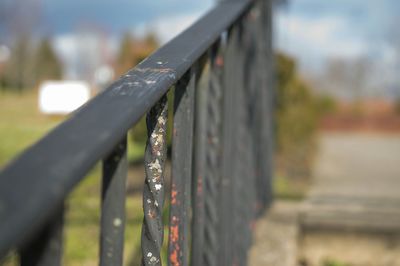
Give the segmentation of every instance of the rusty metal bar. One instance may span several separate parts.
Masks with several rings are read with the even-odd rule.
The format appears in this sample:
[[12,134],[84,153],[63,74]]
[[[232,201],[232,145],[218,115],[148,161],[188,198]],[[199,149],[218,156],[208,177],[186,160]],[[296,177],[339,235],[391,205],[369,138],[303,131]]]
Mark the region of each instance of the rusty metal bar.
[[191,196],[192,163],[194,104],[195,91],[197,84],[197,76],[199,71],[197,62],[183,77],[177,84],[175,90],[173,134],[172,155],[172,168],[171,191],[169,230],[169,241],[168,264],[175,266],[188,264],[189,254],[189,235]]
[[165,166],[167,146],[166,140],[168,104],[166,95],[164,95],[156,105],[149,112],[146,118],[148,134],[148,139],[145,151],[145,184],[143,192],[143,201],[144,219],[142,229],[142,236],[141,240],[142,248],[142,265],[161,265],[161,251],[164,233],[164,228],[162,219],[162,215],[164,200],[164,188]]
[[126,180],[128,167],[127,156],[127,138],[126,135],[123,139],[105,159],[103,163],[102,192],[101,218],[100,243],[100,265],[104,266],[109,265],[123,265],[124,236],[125,224],[125,214]]

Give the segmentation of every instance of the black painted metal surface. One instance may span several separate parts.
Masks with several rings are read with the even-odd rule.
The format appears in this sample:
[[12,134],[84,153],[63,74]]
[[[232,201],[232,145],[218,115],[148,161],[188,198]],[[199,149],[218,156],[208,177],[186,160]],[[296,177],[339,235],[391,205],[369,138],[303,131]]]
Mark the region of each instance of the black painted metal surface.
[[170,232],[169,237],[169,256],[168,260],[169,264],[175,266],[188,264],[189,250],[189,234],[190,216],[191,194],[192,168],[193,127],[194,95],[197,83],[198,67],[196,63],[183,77],[177,84],[175,89],[174,116],[172,139],[172,171],[171,190],[170,211],[169,228]]
[[60,265],[62,260],[63,237],[64,213],[64,206],[58,208],[58,209],[55,213],[49,220],[45,227],[38,231],[32,240],[23,244],[19,249],[20,261],[20,265],[25,266],[45,266]]
[[127,156],[127,138],[125,135],[123,139],[106,158],[103,163],[102,192],[101,220],[100,243],[100,265],[104,266],[109,265],[122,265],[123,259],[123,254],[125,222],[125,214],[126,180],[128,167]]
[[197,265],[217,265],[217,261],[219,250],[218,232],[219,220],[218,206],[219,198],[219,190],[221,178],[220,175],[221,157],[220,153],[221,149],[222,119],[222,72],[224,63],[223,60],[223,46],[220,39],[210,50],[209,56],[210,62],[210,68],[207,95],[207,102],[204,108],[207,114],[206,121],[206,133],[205,131],[206,142],[202,144],[206,147],[205,156],[204,183],[203,187],[204,199],[204,239],[203,247],[198,251],[202,253],[201,262]]
[[98,161],[103,160],[103,176],[100,257],[100,265],[122,265],[125,223],[125,185],[127,172],[126,143],[126,132],[147,113],[148,140],[145,152],[145,184],[143,194],[142,265],[162,265],[161,252],[165,227],[162,220],[165,188],[164,182],[167,144],[167,91],[175,84],[174,122],[172,152],[172,171],[170,207],[168,263],[174,265],[245,265],[247,260],[247,251],[251,244],[251,230],[256,216],[266,209],[271,200],[273,94],[271,84],[272,55],[271,40],[271,0],[228,0],[222,2],[192,26],[127,73],[82,108],[78,112],[17,158],[0,173],[0,259],[12,249],[20,251],[22,265],[60,265],[62,254],[62,221],[63,213],[60,209],[67,195]]

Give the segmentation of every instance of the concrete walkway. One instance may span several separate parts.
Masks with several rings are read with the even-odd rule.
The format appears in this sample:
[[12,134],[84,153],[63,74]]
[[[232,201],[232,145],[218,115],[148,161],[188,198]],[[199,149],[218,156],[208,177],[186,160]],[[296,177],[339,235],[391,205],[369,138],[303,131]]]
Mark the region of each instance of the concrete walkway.
[[384,232],[400,232],[400,135],[354,134],[344,133],[340,134],[327,134],[320,137],[320,152],[315,165],[314,176],[314,182],[300,218],[301,226],[306,229],[313,229],[324,228]]
[[298,220],[297,220],[300,203],[292,202],[275,201],[269,212],[267,213],[257,221],[254,234],[253,245],[248,255],[248,266],[255,266],[265,265],[269,266],[293,266],[297,265],[298,245],[297,247],[298,231]]
[[306,265],[310,266],[333,265],[372,266],[400,266],[400,135],[354,134],[345,133],[321,134],[319,141],[319,152],[315,165],[313,183],[305,202],[293,203],[276,201],[269,212],[257,222],[254,237],[254,244],[249,253],[249,265],[288,266]]

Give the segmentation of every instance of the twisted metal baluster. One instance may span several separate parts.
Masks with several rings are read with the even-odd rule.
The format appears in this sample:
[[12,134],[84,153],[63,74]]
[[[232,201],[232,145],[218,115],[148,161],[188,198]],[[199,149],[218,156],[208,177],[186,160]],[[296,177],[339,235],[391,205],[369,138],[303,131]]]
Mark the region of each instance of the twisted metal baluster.
[[[206,155],[206,173],[204,179],[204,188],[205,200],[204,204],[205,212],[204,234],[205,234],[203,255],[204,265],[217,265],[218,245],[217,231],[218,223],[218,199],[219,167],[220,163],[219,154],[220,149],[221,107],[222,86],[221,85],[221,70],[223,63],[221,55],[216,51],[212,51],[210,62],[209,84],[207,102],[207,126],[206,133],[208,144]],[[217,50],[219,47],[213,47]]]
[[163,96],[155,106],[149,112],[146,119],[148,132],[148,139],[145,152],[145,172],[146,176],[143,194],[143,201],[144,219],[142,229],[142,265],[161,265],[161,260],[160,253],[163,241],[164,230],[162,220],[162,215],[164,196],[164,180],[166,153],[167,144],[166,141],[167,119],[167,97]]

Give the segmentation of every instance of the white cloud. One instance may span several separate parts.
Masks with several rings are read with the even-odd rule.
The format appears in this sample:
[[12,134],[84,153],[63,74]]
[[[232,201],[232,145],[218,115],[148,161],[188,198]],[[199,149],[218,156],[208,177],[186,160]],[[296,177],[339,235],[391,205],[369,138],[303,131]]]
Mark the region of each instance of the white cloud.
[[5,45],[1,45],[0,43],[0,63],[2,63],[8,61],[11,55],[10,49]]
[[364,41],[353,34],[348,34],[349,26],[339,17],[322,17],[318,19],[309,19],[298,16],[289,16],[281,13],[275,18],[276,46],[279,49],[289,53],[300,59],[300,63],[307,67],[314,67],[320,65],[327,57],[357,57],[365,54],[368,48]]

